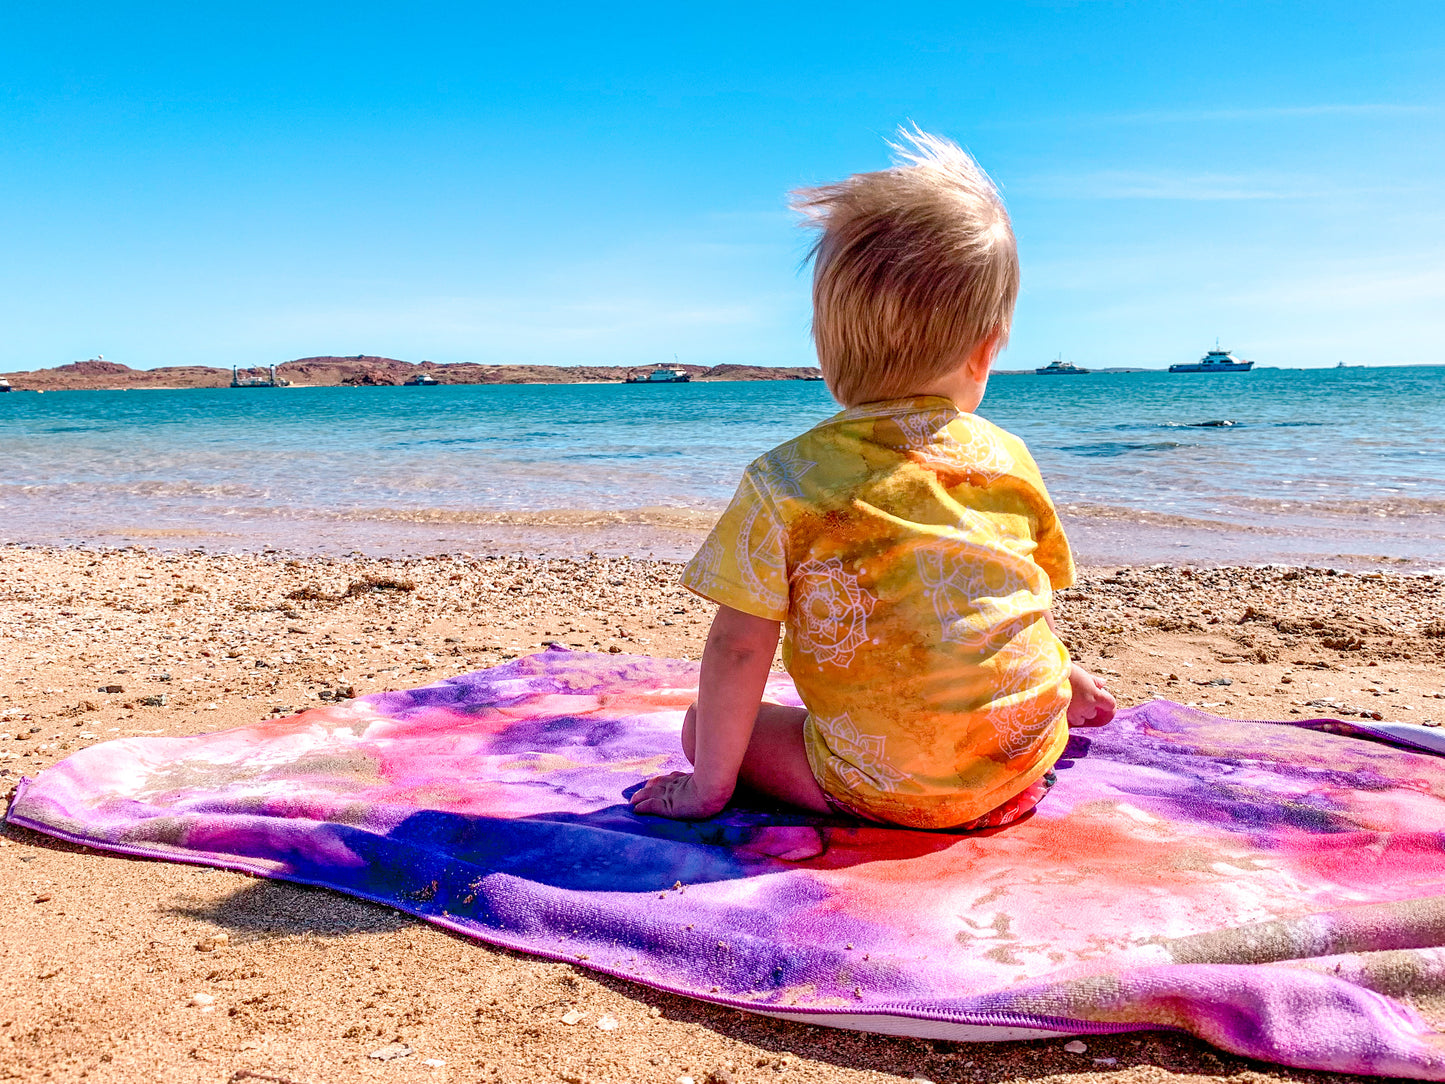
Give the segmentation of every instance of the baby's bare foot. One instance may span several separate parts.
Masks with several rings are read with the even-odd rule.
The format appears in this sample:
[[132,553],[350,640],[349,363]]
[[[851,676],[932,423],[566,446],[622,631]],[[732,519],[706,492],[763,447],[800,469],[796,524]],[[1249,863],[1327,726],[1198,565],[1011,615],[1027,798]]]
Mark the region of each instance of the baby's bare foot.
[[1070,679],[1072,695],[1067,714],[1068,726],[1103,726],[1113,718],[1117,703],[1100,680],[1077,664],[1071,664]]

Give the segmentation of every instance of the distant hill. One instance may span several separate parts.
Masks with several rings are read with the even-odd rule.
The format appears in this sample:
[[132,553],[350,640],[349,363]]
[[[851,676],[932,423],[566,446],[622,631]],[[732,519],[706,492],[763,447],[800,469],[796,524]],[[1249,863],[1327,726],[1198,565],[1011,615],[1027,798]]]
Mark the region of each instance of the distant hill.
[[[380,386],[401,384],[423,372],[442,384],[539,384],[623,381],[630,372],[645,371],[653,366],[563,366],[412,362],[377,356],[314,356],[278,364],[277,374],[300,386]],[[81,390],[230,387],[231,370],[200,365],[137,370],[116,362],[94,359],[46,369],[2,374],[18,390]],[[775,367],[726,364],[713,367],[682,365],[694,381],[779,380],[819,379],[822,373],[815,367]]]

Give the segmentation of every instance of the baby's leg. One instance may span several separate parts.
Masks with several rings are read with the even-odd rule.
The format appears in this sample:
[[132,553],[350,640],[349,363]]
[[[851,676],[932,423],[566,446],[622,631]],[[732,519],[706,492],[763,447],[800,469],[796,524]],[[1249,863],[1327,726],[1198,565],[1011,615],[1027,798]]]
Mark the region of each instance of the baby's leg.
[[1103,726],[1113,718],[1117,703],[1100,680],[1077,664],[1071,664],[1070,679],[1072,695],[1067,714],[1068,726]]
[[[760,705],[749,744],[739,771],[739,781],[752,789],[795,806],[814,812],[827,813],[830,807],[809,766],[803,736],[803,727],[807,716],[806,709],[764,702]],[[693,705],[686,714],[681,735],[684,754],[693,764],[695,751],[696,709]]]

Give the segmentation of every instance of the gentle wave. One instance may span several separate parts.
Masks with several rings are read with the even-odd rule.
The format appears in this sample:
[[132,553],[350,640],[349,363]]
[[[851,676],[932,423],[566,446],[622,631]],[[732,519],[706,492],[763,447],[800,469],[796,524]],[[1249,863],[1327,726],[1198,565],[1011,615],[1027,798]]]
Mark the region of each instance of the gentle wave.
[[1112,429],[1120,431],[1165,430],[1188,428],[1312,428],[1321,427],[1325,423],[1306,421],[1249,422],[1233,419],[1211,419],[1197,422],[1158,422],[1144,423],[1132,422],[1113,425]]
[[1088,444],[1057,446],[1057,450],[1080,456],[1095,457],[1110,457],[1126,455],[1133,453],[1155,453],[1164,452],[1189,446],[1183,443],[1171,441],[1159,442],[1103,442]]
[[270,495],[268,489],[242,483],[204,483],[188,481],[139,480],[125,483],[60,481],[44,483],[0,484],[0,499],[22,497],[71,498],[76,497],[215,498],[262,499]]
[[1325,498],[1317,500],[1273,500],[1262,498],[1236,497],[1232,501],[1240,507],[1265,512],[1305,513],[1377,518],[1382,517],[1400,518],[1445,516],[1445,499],[1383,496],[1377,498],[1353,500]]
[[532,511],[495,511],[437,508],[308,509],[265,507],[233,510],[227,514],[259,518],[271,517],[356,522],[567,528],[592,528],[618,526],[636,526],[672,530],[707,531],[717,519],[717,512],[686,508],[648,507],[625,509],[551,509]]
[[1071,502],[1059,506],[1060,515],[1067,520],[1092,520],[1145,525],[1152,527],[1210,531],[1236,531],[1253,534],[1268,533],[1286,533],[1287,528],[1261,525],[1243,524],[1236,520],[1167,513],[1148,509],[1080,502]]

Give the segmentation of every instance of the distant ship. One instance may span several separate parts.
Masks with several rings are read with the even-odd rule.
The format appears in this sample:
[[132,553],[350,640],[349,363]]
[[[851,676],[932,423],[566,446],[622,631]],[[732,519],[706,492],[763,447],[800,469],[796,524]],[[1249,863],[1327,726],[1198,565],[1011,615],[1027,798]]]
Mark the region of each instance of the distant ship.
[[1174,373],[1244,372],[1253,368],[1254,362],[1236,358],[1229,352],[1218,348],[1216,343],[1216,349],[1209,351],[1198,363],[1176,364],[1170,365],[1168,371]]
[[425,373],[418,373],[404,382],[404,386],[437,386],[440,382],[431,376]]
[[1058,359],[1041,368],[1035,370],[1036,375],[1089,375],[1090,370],[1079,367],[1071,363]]
[[675,383],[691,381],[691,375],[683,369],[674,367],[659,367],[644,372],[632,371],[628,373],[625,379],[625,383],[634,384]]
[[7,379],[4,378],[0,378],[0,393],[12,392],[14,389]]
[[260,388],[289,387],[291,382],[278,376],[275,364],[260,370],[261,375],[251,375],[257,370],[247,369],[244,377],[238,367],[233,366],[233,377],[230,387],[235,388]]

